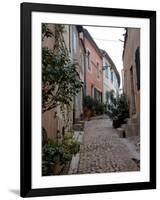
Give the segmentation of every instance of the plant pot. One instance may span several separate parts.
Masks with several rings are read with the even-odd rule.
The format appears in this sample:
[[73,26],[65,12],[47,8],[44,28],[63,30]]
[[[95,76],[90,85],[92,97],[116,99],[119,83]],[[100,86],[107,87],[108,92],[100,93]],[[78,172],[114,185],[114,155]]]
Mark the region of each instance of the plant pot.
[[121,118],[119,119],[113,120],[112,126],[115,128],[119,128],[121,125],[125,123],[125,120]]
[[53,174],[55,175],[59,175],[60,174],[62,170],[65,166],[64,164],[60,164],[58,161],[58,163],[54,164],[52,168]]
[[121,122],[118,118],[117,120],[113,120],[112,124],[113,128],[119,128],[121,126]]
[[92,115],[92,114],[91,110],[86,107],[84,109],[84,115],[85,119],[87,119],[89,121]]

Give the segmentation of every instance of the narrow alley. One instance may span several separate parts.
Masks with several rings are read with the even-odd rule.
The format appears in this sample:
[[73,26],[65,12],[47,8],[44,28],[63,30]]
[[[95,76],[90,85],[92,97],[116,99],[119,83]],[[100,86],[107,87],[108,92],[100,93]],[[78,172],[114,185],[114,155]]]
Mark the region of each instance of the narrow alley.
[[112,128],[112,122],[108,119],[105,117],[101,118],[96,118],[85,122],[85,131],[83,140],[83,144],[81,145],[79,165],[77,171],[78,174],[95,173],[118,172],[133,171],[137,171],[140,169],[139,168],[135,162],[129,149],[125,143],[122,141],[125,139],[120,138],[117,133],[117,130]]
[[[43,65],[42,77],[43,81],[42,86],[42,140],[42,176],[54,175],[98,173],[136,171],[140,171],[140,85],[140,29],[130,28],[100,27],[77,25],[71,25],[48,23],[42,23],[42,67]],[[106,40],[116,41],[110,46],[108,42],[104,45],[95,38],[102,38]],[[110,51],[110,47],[113,49],[113,55]],[[117,44],[121,45],[117,50]],[[118,35],[114,38],[114,34]]]

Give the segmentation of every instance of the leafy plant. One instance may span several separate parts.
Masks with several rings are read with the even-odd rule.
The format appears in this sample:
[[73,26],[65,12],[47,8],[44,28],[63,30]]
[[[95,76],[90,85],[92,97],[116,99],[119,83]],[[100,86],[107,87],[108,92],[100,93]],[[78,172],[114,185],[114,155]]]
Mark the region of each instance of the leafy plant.
[[94,107],[96,115],[101,115],[105,113],[105,105],[104,104],[99,102],[96,100],[94,100]]
[[107,105],[107,113],[109,117],[113,120],[113,127],[118,128],[116,127],[120,127],[121,124],[125,123],[125,119],[129,117],[129,107],[128,103],[127,96],[123,94],[120,95],[116,98],[112,97],[112,101]]
[[63,141],[62,139],[62,144],[64,147],[66,152],[72,155],[74,155],[78,153],[80,149],[80,143],[76,141],[75,140],[72,135],[73,134],[67,133],[64,135]]
[[114,103],[115,99],[116,101],[115,94],[114,90],[109,90],[111,91],[106,91],[106,105],[109,105],[110,103]]
[[65,134],[64,137],[61,142],[60,142],[56,140],[51,140],[49,139],[42,149],[42,172],[43,176],[52,175],[57,173],[55,171],[54,173],[54,168],[56,165],[61,166],[65,166],[72,158],[72,156],[79,152],[80,148],[80,143],[75,140],[72,136],[71,134]]
[[83,100],[83,107],[87,107],[88,109],[93,110],[94,108],[94,101],[92,97],[90,96],[85,96]]
[[89,96],[85,96],[84,99],[83,103],[83,107],[86,108],[92,112],[92,115],[99,115],[104,114],[105,110],[105,105],[102,103],[96,100]]
[[77,94],[80,90],[83,84],[79,77],[79,75],[74,64],[72,64],[68,54],[68,51],[65,44],[63,37],[63,26],[61,25],[55,25],[55,28],[54,33],[48,28],[48,24],[43,24],[42,27],[42,42],[44,42],[46,38],[50,38],[49,37],[54,39],[54,44],[53,49],[49,49],[48,47],[43,47],[42,50],[42,96],[43,94],[42,103],[42,108],[43,112],[47,111],[60,105],[62,109],[65,105],[70,106],[71,103],[73,99],[73,96]]

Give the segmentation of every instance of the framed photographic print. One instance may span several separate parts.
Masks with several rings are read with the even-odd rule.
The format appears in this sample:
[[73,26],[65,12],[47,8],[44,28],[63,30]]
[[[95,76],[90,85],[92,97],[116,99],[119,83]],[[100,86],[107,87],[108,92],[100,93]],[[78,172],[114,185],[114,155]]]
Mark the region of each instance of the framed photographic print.
[[21,3],[21,10],[21,197],[89,193],[149,189],[156,189],[156,12],[152,11],[106,8],[27,3]]

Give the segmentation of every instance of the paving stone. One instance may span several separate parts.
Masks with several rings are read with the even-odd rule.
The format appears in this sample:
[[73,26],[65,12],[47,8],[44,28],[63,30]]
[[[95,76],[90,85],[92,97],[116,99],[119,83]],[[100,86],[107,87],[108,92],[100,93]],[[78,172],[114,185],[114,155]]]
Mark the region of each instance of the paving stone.
[[129,150],[127,146],[122,141],[117,132],[117,130],[112,128],[112,123],[108,118],[104,117],[99,117],[98,119],[94,117],[94,119],[85,122],[84,127],[84,134],[83,143],[81,146],[80,153],[80,157],[79,164],[77,172],[78,174],[99,173],[119,172],[132,171],[137,171],[139,170],[139,166],[135,163]]

